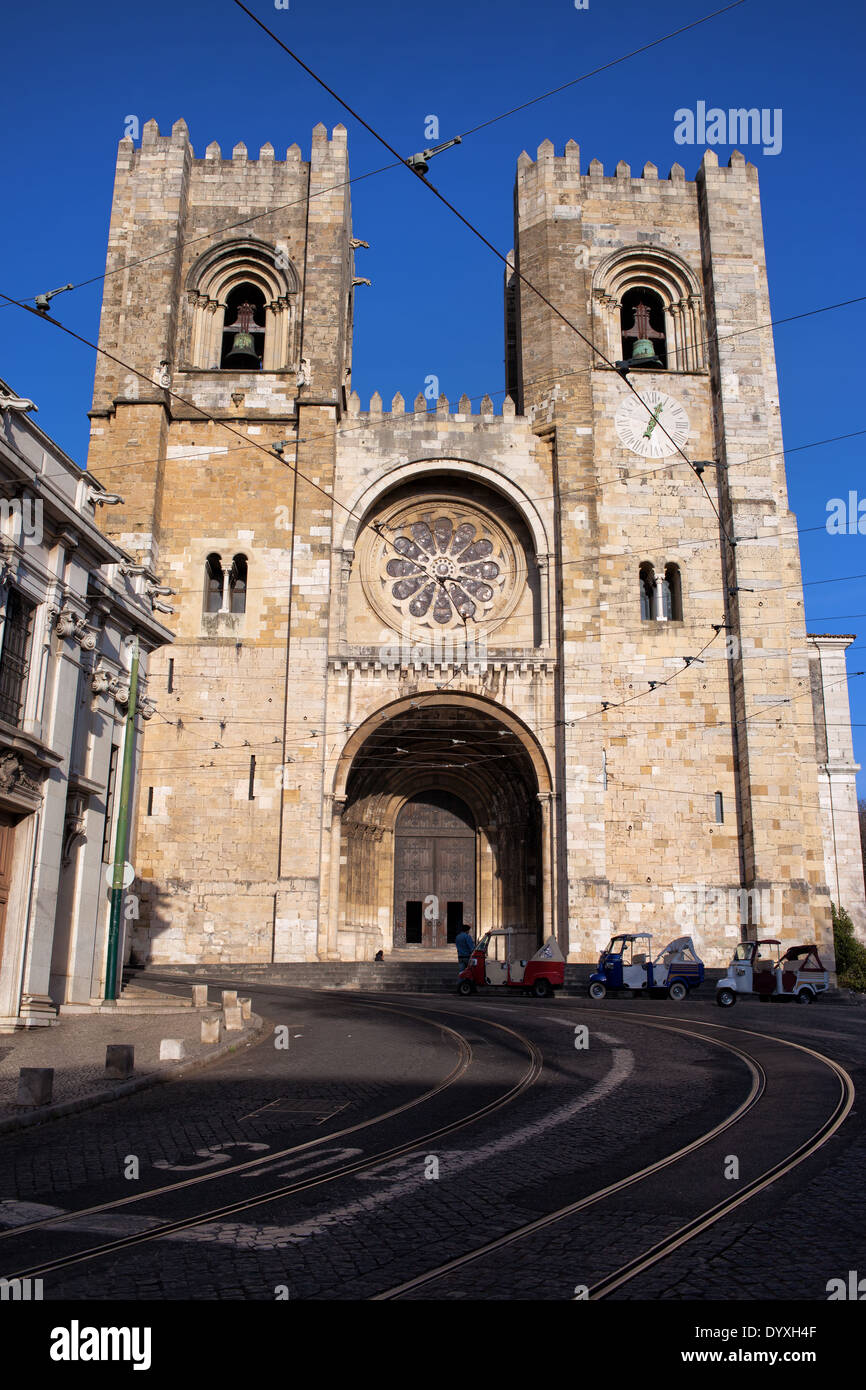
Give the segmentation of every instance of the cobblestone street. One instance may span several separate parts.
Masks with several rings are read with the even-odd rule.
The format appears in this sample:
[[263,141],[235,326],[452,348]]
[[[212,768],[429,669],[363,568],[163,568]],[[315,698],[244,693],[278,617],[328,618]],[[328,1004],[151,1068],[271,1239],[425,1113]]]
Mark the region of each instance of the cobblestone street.
[[[712,1002],[670,1003],[367,998],[255,988],[252,1007],[270,1021],[263,1041],[188,1078],[0,1140],[0,1266],[10,1275],[41,1275],[45,1300],[369,1300],[420,1278],[409,1299],[569,1300],[669,1237],[789,1156],[818,1129],[839,1099],[839,1078],[815,1053],[836,1059],[857,1081],[866,1059],[859,1008],[824,1006],[808,1011],[742,1005],[722,1023]],[[617,1300],[826,1301],[827,1281],[865,1263],[860,1224],[850,1219],[851,1197],[864,1161],[864,1136],[856,1110],[813,1156],[609,1294]],[[578,1209],[485,1255],[476,1252],[574,1204]],[[797,1212],[797,1241],[775,1239],[781,1214]],[[749,1066],[740,1053],[753,1057],[766,1082],[757,1102]],[[710,1131],[746,1105],[739,1120],[714,1138]],[[735,1181],[725,1171],[733,1155],[739,1167]],[[40,1225],[70,1211],[76,1218]],[[137,1178],[124,1177],[135,1157]]]

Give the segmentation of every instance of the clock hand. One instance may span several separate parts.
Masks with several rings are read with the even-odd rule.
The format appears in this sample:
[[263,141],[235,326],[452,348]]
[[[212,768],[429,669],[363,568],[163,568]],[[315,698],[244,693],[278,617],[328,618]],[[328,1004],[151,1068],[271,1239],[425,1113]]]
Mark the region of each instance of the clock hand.
[[664,402],[661,402],[656,408],[652,415],[652,418],[642,437],[646,438],[650,438],[653,430],[658,422],[658,418],[664,406]]

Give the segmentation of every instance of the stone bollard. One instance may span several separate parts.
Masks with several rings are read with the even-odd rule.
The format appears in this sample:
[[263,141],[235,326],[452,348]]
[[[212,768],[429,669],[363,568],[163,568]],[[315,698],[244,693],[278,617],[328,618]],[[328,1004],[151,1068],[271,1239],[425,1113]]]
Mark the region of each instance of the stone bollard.
[[185,1056],[185,1044],[183,1039],[176,1039],[166,1038],[161,1040],[159,1056],[160,1060],[182,1060]]
[[224,1009],[236,1007],[238,1002],[237,990],[222,990],[222,1004]]
[[222,1031],[222,1020],[219,1014],[214,1013],[201,1019],[201,1042],[204,1044],[216,1044],[220,1042]]
[[206,1006],[208,1003],[208,985],[194,985],[191,987],[192,999],[192,1005],[197,1008]]
[[108,1079],[126,1079],[132,1075],[134,1068],[134,1045],[116,1044],[106,1046],[105,1074]]
[[243,1024],[242,1011],[240,1006],[236,1006],[232,1007],[227,1007],[223,1010],[226,1031],[235,1031],[242,1030]]
[[24,1106],[40,1106],[50,1104],[52,1099],[54,1072],[53,1068],[25,1068],[19,1069],[19,1081],[17,1097],[17,1104]]
[[252,1011],[251,1004],[251,998],[247,997],[238,999],[243,1019],[246,1020],[250,1019]]

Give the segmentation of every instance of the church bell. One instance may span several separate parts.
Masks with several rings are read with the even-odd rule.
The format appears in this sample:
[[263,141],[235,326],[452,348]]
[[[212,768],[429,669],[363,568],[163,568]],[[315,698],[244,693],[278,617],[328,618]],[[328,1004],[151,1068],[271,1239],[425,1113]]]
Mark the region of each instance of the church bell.
[[631,361],[639,361],[642,359],[652,359],[654,362],[658,360],[652,343],[649,339],[643,338],[635,341],[631,356]]
[[226,327],[226,332],[234,332],[235,334],[231,348],[224,361],[224,366],[250,370],[259,370],[260,362],[253,335],[255,333],[264,334],[264,329],[258,327],[254,321],[255,306],[248,303],[238,305],[237,322]]

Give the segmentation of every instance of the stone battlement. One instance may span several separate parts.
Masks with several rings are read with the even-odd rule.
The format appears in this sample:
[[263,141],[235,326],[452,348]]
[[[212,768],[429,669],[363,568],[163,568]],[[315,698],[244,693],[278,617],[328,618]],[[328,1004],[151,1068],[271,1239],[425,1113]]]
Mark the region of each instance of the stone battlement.
[[404,398],[400,392],[396,393],[392,399],[390,411],[383,410],[382,396],[377,392],[373,392],[368,411],[361,411],[360,397],[353,391],[348,400],[348,414],[353,417],[376,418],[384,416],[400,416],[407,414],[438,420],[453,420],[461,422],[477,413],[479,418],[510,419],[516,416],[516,405],[510,396],[504,397],[501,410],[497,415],[492,398],[488,394],[481,398],[479,408],[476,413],[473,402],[465,393],[458,399],[456,411],[451,411],[449,399],[443,393],[438,397],[435,411],[428,410],[428,400],[421,392],[417,395],[411,408],[407,411]]
[[[618,161],[614,173],[605,175],[603,163],[595,158],[590,161],[585,174],[581,174],[579,145],[572,139],[566,144],[562,155],[557,155],[554,143],[547,138],[538,147],[535,161],[523,150],[517,161],[518,177],[544,177],[548,173],[564,171],[573,178],[587,178],[594,183],[599,181],[612,184],[628,180],[634,182],[646,181],[660,182],[658,167],[650,161],[644,165],[640,175],[633,176],[630,165],[624,161]],[[745,168],[756,178],[756,166],[747,162],[740,150],[733,150],[726,169],[737,171]],[[663,183],[682,184],[688,182],[683,166],[675,161]],[[719,168],[718,157],[713,150],[707,149],[704,153],[695,181],[699,178],[706,167]]]
[[[230,157],[223,158],[220,144],[215,141],[208,145],[204,156],[197,159],[197,163],[217,162],[238,165],[250,163],[280,163],[300,167],[302,160],[301,148],[295,143],[287,149],[284,160],[277,159],[273,145],[268,141],[261,147],[257,159],[250,159],[246,144],[239,142],[234,146]],[[174,122],[169,135],[161,134],[156,120],[152,119],[146,122],[142,128],[141,149],[147,151],[177,147],[188,148],[192,157],[196,158],[190,140],[187,122],[182,118]],[[330,137],[324,124],[318,123],[312,131],[311,156],[314,160],[330,146],[345,151],[347,146],[347,129],[340,124],[335,126]],[[119,143],[120,148],[130,151],[135,149],[135,142],[127,135]]]

